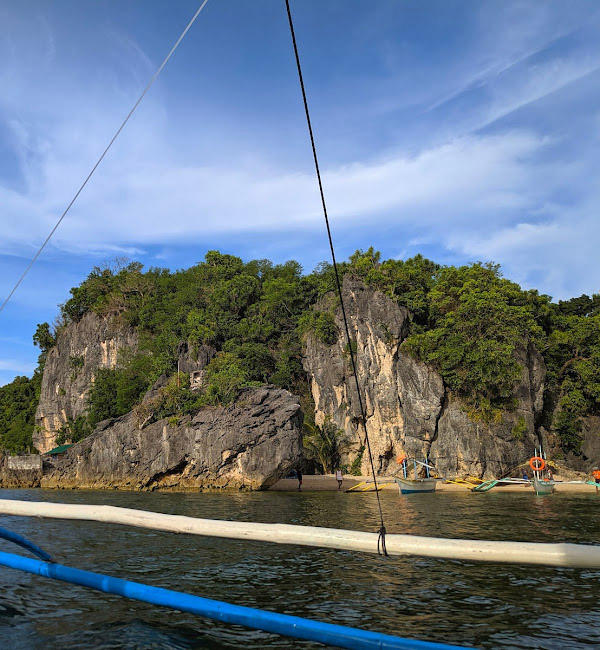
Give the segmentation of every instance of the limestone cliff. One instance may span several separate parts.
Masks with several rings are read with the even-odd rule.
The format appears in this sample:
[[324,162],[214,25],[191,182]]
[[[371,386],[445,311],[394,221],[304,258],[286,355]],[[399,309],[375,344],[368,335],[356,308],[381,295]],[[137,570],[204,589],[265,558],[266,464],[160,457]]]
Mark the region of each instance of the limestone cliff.
[[[579,434],[582,441],[581,446],[578,453],[570,452],[564,455],[565,464],[569,469],[590,474],[593,467],[600,467],[600,416],[588,416],[581,419],[581,430]],[[554,436],[542,429],[542,431],[547,441],[547,446],[553,453],[553,457],[560,458],[563,454],[559,446],[559,440]]]
[[40,481],[40,487],[81,488],[112,488],[142,490],[167,489],[264,489],[275,483],[300,461],[302,453],[302,415],[298,399],[283,389],[267,387],[245,389],[232,406],[204,408],[193,417],[186,416],[176,426],[164,419],[138,430],[132,414],[101,423],[93,434],[70,448],[60,457],[45,462],[44,474]]
[[[403,353],[400,345],[408,335],[410,323],[408,311],[386,296],[366,286],[359,280],[346,276],[343,285],[344,301],[351,331],[356,338],[359,385],[365,404],[368,431],[376,469],[380,473],[397,471],[396,457],[404,453],[411,457],[429,457],[443,475],[498,475],[523,461],[537,443],[535,421],[542,409],[545,369],[541,355],[531,346],[518,352],[518,359],[523,368],[523,376],[514,391],[519,405],[514,412],[504,413],[501,422],[492,424],[477,423],[469,418],[464,405],[447,391],[441,376],[431,368]],[[315,419],[320,426],[328,417],[344,432],[349,445],[345,460],[351,463],[364,443],[355,383],[344,338],[341,308],[336,307],[335,319],[340,335],[334,345],[327,345],[310,333],[306,336],[304,366],[311,378],[311,388],[316,408]],[[326,297],[315,307],[321,311],[333,309],[331,297]],[[362,460],[362,473],[370,473],[366,453]],[[526,424],[524,432],[514,428],[518,422]]]
[[[401,453],[418,458],[428,456],[443,475],[498,475],[523,461],[538,442],[536,427],[543,405],[545,366],[539,353],[530,345],[516,353],[524,373],[515,387],[517,410],[503,414],[501,421],[490,424],[470,420],[464,405],[448,391],[436,370],[405,354],[401,345],[410,332],[410,313],[393,300],[346,275],[343,289],[351,330],[356,338],[358,376],[376,468],[379,473],[398,471],[396,459]],[[131,414],[103,426],[44,473],[43,485],[113,486],[149,489],[154,487],[231,486],[264,487],[298,461],[301,452],[299,426],[293,418],[301,418],[296,397],[273,397],[275,388],[263,393],[247,392],[229,409],[206,409],[175,427],[164,422],[151,424],[140,431]],[[68,421],[84,413],[87,396],[99,367],[115,368],[119,350],[137,347],[137,332],[118,328],[90,312],[62,332],[55,347],[49,351],[43,378],[34,443],[42,453],[55,446],[56,432]],[[316,407],[315,420],[320,425],[329,417],[346,435],[345,463],[359,458],[364,442],[355,385],[345,339],[340,335],[332,346],[309,334],[305,339],[304,361]],[[194,350],[182,342],[179,353],[179,368],[191,376],[192,386],[202,386],[204,368],[217,351],[207,346]],[[315,309],[332,311],[339,333],[343,332],[341,311],[334,296],[324,297]],[[362,473],[370,473],[366,453],[362,459]],[[271,404],[292,399],[286,408]],[[279,442],[274,423],[282,422]],[[251,437],[264,430],[267,436]],[[247,399],[248,413],[241,407]]]
[[48,353],[42,380],[40,400],[36,413],[36,427],[33,434],[33,445],[42,453],[54,448],[58,430],[66,424],[69,419],[75,419],[83,414],[86,404],[86,399],[98,368],[112,368],[116,366],[118,353],[122,348],[137,348],[137,335],[136,330],[117,328],[110,321],[99,316],[92,312],[87,312],[80,321],[70,324],[60,335],[56,344]]

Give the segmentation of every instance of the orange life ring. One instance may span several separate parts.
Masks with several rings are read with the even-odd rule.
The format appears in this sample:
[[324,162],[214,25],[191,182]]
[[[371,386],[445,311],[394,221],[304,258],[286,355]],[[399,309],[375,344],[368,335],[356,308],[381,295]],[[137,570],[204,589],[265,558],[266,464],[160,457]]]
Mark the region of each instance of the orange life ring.
[[535,471],[541,471],[545,469],[546,464],[543,458],[536,456],[535,456],[530,459],[529,464],[532,470]]
[[407,455],[405,454],[403,454],[399,456],[398,455],[397,460],[398,464],[402,464],[403,463],[407,460]]

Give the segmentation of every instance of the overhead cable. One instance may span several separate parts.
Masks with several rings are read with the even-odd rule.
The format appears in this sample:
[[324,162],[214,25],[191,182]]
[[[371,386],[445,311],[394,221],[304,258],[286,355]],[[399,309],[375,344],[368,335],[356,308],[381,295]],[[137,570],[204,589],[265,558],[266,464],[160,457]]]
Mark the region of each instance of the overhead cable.
[[33,258],[0,307],[1,313],[31,268],[52,237],[67,214],[108,152],[115,141],[160,73],[167,63],[209,0],[204,0],[175,43],[127,115],[114,135],[64,211],[61,216],[40,247]]

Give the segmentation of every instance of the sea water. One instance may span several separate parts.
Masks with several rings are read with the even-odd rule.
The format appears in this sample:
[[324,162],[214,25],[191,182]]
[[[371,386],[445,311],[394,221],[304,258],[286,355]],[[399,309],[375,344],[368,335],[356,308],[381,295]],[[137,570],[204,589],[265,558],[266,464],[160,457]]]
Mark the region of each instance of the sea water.
[[[588,570],[488,564],[407,557],[385,558],[362,553],[180,535],[99,523],[0,516],[0,525],[21,534],[46,549],[62,564],[237,604],[418,639],[486,648],[567,648],[600,646],[600,570]],[[305,648],[322,646],[219,623],[0,567],[0,646],[11,650],[61,648]],[[402,496],[391,490],[380,494],[387,532],[461,538],[555,542],[600,543],[600,499],[594,494],[557,494],[549,496],[495,492],[476,494],[461,492]],[[111,505],[206,518],[295,524],[374,531],[380,526],[375,494],[334,492],[152,493],[78,491],[0,490],[0,498]],[[27,553],[0,539],[0,551]]]

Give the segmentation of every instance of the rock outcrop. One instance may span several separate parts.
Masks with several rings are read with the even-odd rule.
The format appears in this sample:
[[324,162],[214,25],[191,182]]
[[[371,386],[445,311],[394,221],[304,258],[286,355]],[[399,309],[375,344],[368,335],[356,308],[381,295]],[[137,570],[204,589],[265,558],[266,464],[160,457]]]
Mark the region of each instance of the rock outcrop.
[[[374,431],[370,438],[374,459],[384,458],[386,463],[378,463],[384,471],[390,459],[400,447],[404,430],[403,393],[398,383],[397,362],[400,344],[407,335],[409,328],[409,312],[384,295],[367,289],[362,282],[345,276],[343,285],[345,306],[351,330],[356,336],[357,354],[356,358],[360,389],[366,412],[368,432]],[[305,340],[304,368],[309,373],[315,408],[315,423],[320,426],[329,417],[337,427],[345,431],[350,448],[349,457],[354,458],[364,443],[359,402],[350,360],[343,331],[341,308],[335,308],[335,319],[340,335],[336,343],[327,345],[310,333]],[[427,409],[427,399],[432,399],[434,410],[440,406],[443,393],[441,378],[438,387],[439,397],[435,397],[436,388],[431,384],[431,394],[424,398],[422,406]],[[327,295],[316,307],[317,311],[333,310],[332,303],[338,303]],[[365,456],[363,460],[363,473],[371,473]],[[428,376],[431,372],[424,366],[413,366]]]
[[36,427],[33,434],[33,445],[43,453],[55,447],[57,433],[69,420],[73,420],[82,415],[86,406],[86,398],[99,368],[112,368],[116,366],[119,351],[125,348],[135,349],[137,345],[137,332],[133,329],[116,328],[111,322],[91,312],[87,312],[79,322],[70,324],[60,335],[56,344],[48,353],[44,369],[40,400],[36,413]]
[[182,343],[179,347],[178,370],[189,375],[190,385],[194,388],[198,388],[202,387],[204,380],[204,372],[206,367],[214,357],[217,352],[214,347],[207,345],[200,345],[197,349],[188,343]]
[[[532,344],[518,352],[517,357],[523,369],[521,380],[515,387],[516,410],[503,412],[500,422],[485,423],[475,421],[469,417],[464,405],[459,400],[448,395],[439,417],[437,435],[431,446],[431,457],[443,474],[450,476],[471,475],[481,477],[499,476],[520,464],[531,455],[535,446],[540,444],[536,428],[536,421],[542,411],[545,370],[544,360]],[[519,431],[519,424],[524,425],[524,430]]]
[[[580,433],[582,441],[581,447],[578,454],[571,452],[565,455],[566,465],[571,469],[579,472],[590,473],[593,467],[600,467],[600,416],[587,416],[582,419],[582,425]],[[558,441],[554,440],[555,447],[558,447]]]
[[[359,280],[345,276],[343,285],[344,301],[352,335],[356,337],[358,378],[366,413],[366,424],[376,468],[379,473],[397,471],[396,457],[405,453],[411,457],[429,457],[444,476],[464,475],[489,476],[501,474],[524,460],[537,442],[535,423],[542,410],[545,368],[541,355],[531,346],[518,352],[518,359],[523,368],[523,375],[515,390],[518,405],[516,411],[504,413],[500,423],[485,424],[471,420],[464,405],[447,391],[441,376],[430,367],[403,353],[401,344],[409,333],[409,311],[383,294],[367,287]],[[349,446],[344,460],[351,463],[364,445],[359,403],[345,340],[341,335],[333,345],[328,345],[309,333],[305,340],[304,366],[311,378],[311,388],[316,408],[315,421],[321,426],[327,417],[344,433]],[[321,311],[334,310],[339,333],[343,332],[342,313],[331,297],[325,297],[315,308]],[[362,473],[370,473],[366,453],[362,459]]]
[[[410,315],[405,307],[348,275],[343,283],[344,300],[357,350],[357,373],[376,470],[381,474],[398,471],[396,459],[401,453],[415,458],[430,457],[442,475],[498,476],[523,461],[540,441],[536,426],[543,407],[545,367],[541,356],[531,344],[516,353],[524,373],[515,387],[516,410],[504,413],[500,422],[480,423],[470,418],[464,404],[448,391],[441,376],[433,368],[407,355],[401,345],[410,332]],[[135,489],[248,487],[255,490],[271,485],[302,459],[301,414],[298,399],[285,391],[271,388],[246,390],[229,408],[207,408],[173,426],[172,420],[153,423],[141,429],[133,414],[101,424],[92,436],[72,447],[63,457],[46,460],[40,484],[47,487],[114,487]],[[120,350],[137,350],[137,331],[119,328],[90,312],[62,332],[55,347],[47,355],[33,442],[42,453],[54,447],[58,429],[85,413],[87,397],[99,368],[115,368]],[[345,435],[344,463],[360,460],[362,473],[370,473],[353,370],[345,341],[341,311],[335,296],[324,296],[315,309],[332,312],[340,335],[331,346],[309,333],[304,340],[304,366],[310,378],[318,426],[330,419]],[[197,350],[182,342],[179,352],[179,369],[189,375],[193,387],[202,387],[205,367],[217,352],[207,345]]]
[[287,391],[273,387],[245,389],[232,406],[205,408],[192,417],[186,416],[178,425],[164,419],[138,430],[132,414],[101,423],[91,436],[71,447],[61,456],[48,461],[39,485],[50,488],[112,488],[142,490],[169,489],[264,489],[273,484],[299,463],[302,456],[302,415],[298,399]]

